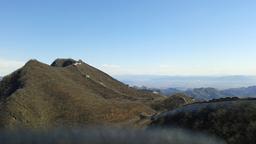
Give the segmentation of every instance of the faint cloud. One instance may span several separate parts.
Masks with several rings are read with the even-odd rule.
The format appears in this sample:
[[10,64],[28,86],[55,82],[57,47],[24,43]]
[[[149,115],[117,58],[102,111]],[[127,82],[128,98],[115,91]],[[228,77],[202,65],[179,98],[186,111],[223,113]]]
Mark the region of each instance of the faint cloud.
[[120,68],[121,66],[113,64],[103,64],[102,67],[107,68]]
[[114,75],[119,74],[124,72],[124,71],[121,67],[120,65],[112,64],[104,64],[100,66],[100,69],[105,72],[109,74]]
[[3,76],[9,74],[17,69],[21,67],[26,63],[22,61],[13,60],[1,59],[0,60],[0,76]]
[[159,65],[160,68],[170,68],[171,66],[164,64]]

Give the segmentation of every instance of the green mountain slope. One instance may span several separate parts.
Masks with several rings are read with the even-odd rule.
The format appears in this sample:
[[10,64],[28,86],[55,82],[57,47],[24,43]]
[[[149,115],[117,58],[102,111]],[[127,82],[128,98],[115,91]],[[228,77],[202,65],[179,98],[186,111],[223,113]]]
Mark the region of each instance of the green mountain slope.
[[92,67],[81,61],[77,61],[70,59],[58,59],[50,66],[34,60],[29,61],[25,66],[8,76],[4,77],[0,84],[0,126],[6,128],[19,127],[38,128],[57,127],[61,126],[70,127],[84,125],[103,125],[125,123],[135,125],[133,122],[143,113],[150,115],[154,114],[156,111],[149,106],[156,101],[165,99],[164,97],[150,93],[142,92],[133,89],[114,79],[108,75]]

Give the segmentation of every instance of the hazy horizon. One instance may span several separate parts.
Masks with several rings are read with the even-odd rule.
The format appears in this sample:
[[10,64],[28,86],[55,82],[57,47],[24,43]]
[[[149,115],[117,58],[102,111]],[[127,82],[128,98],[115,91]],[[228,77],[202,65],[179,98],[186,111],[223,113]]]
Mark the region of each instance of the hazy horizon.
[[162,89],[171,88],[184,89],[205,88],[209,88],[207,87],[218,89],[220,90],[234,88],[239,88],[252,86],[256,86],[256,76],[244,76],[240,75],[232,76],[164,76],[134,75],[126,75],[124,76],[115,76],[117,79],[131,86],[145,86],[149,88],[158,88]]

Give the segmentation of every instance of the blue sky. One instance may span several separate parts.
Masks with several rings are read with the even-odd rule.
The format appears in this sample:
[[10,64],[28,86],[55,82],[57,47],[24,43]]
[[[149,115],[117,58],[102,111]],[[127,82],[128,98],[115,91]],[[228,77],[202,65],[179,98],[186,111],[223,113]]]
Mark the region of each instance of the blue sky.
[[113,75],[134,74],[175,75],[254,75],[256,72],[255,60],[256,62],[256,1],[252,0],[21,0],[0,0],[0,75],[5,75],[21,66],[28,60],[34,58],[46,63],[51,63],[55,58],[62,57],[68,57],[76,59],[82,59],[86,62]]

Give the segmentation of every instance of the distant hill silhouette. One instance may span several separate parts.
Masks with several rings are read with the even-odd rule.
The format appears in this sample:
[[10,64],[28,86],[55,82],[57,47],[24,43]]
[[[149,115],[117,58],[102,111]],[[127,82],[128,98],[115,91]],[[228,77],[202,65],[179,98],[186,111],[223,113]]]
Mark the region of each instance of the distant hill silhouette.
[[201,100],[206,100],[217,99],[227,97],[238,97],[243,98],[252,97],[256,97],[256,86],[252,86],[250,87],[236,88],[223,90],[219,90],[212,88],[198,88],[185,91],[184,93],[196,99]]
[[220,90],[214,88],[208,87],[210,88],[197,88],[185,90],[181,90],[173,88],[162,89],[150,88],[143,87],[138,89],[143,91],[154,92],[156,92],[162,95],[169,96],[171,96],[178,93],[182,93],[186,95],[194,98],[194,99],[203,101],[206,100],[216,99],[228,97],[236,97],[245,98],[252,97],[256,97],[256,86],[249,86],[251,87],[234,88],[230,89]]
[[251,87],[236,88],[231,89],[227,89],[220,92],[224,95],[234,96],[241,97],[256,97],[256,86],[249,86]]
[[198,100],[206,100],[217,99],[222,97],[226,97],[227,96],[223,94],[218,90],[214,88],[196,88],[194,89],[188,90],[184,92],[186,94]]
[[0,127],[5,127],[9,128],[14,127],[42,128],[60,126],[70,127],[84,125],[95,125],[101,124],[105,125],[110,124],[133,125],[134,126],[142,114],[152,115],[157,112],[150,106],[156,101],[160,101],[166,99],[165,97],[155,94],[136,90],[114,79],[105,73],[87,64],[80,60],[76,61],[72,59],[57,59],[50,66],[35,60],[31,60],[25,64],[25,66],[9,75],[3,78],[3,79],[0,83]]

